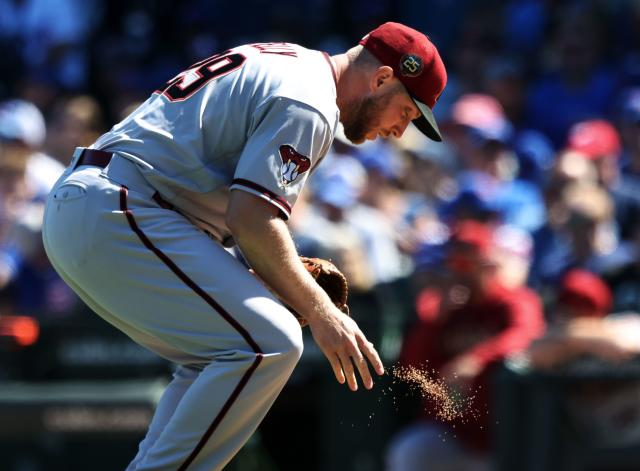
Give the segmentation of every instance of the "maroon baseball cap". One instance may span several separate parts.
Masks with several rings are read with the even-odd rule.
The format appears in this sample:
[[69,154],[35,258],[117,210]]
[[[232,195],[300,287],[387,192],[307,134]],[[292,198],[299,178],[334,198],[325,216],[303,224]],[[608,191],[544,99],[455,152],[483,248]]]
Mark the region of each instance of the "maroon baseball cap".
[[442,137],[437,125],[432,111],[447,82],[447,76],[444,64],[434,44],[423,34],[407,26],[393,22],[387,22],[366,35],[360,43],[383,64],[392,68],[395,75],[405,87],[422,114],[419,118],[413,120],[414,125],[424,134],[432,140],[441,141]]
[[592,316],[599,316],[603,317],[609,314],[612,304],[612,294],[610,289],[603,279],[597,275],[588,271],[581,269],[572,269],[564,275],[560,283],[560,287],[558,295],[558,302],[584,311],[590,311]]
[[572,126],[569,132],[567,142],[567,146],[570,150],[574,150],[582,154],[589,159],[597,159],[601,157],[607,157],[616,158],[620,155],[621,147],[620,138],[617,130],[612,124],[604,120],[590,120],[577,123]]

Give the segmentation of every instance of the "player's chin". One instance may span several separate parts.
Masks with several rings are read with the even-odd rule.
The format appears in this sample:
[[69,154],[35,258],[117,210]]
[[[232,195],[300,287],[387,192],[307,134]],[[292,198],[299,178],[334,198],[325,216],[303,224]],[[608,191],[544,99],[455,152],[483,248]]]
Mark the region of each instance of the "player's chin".
[[350,142],[355,145],[359,145],[365,142],[367,136],[361,133],[353,135],[355,134],[348,135],[350,134],[345,133],[345,135]]
[[359,145],[364,143],[366,141],[371,140],[375,140],[377,136],[377,132],[370,131],[368,132],[362,132],[355,134],[349,135],[345,133],[345,135],[349,141],[355,145]]
[[344,124],[344,134],[347,139],[353,144],[358,145],[364,143],[370,133],[360,125],[356,124],[354,125]]
[[349,139],[351,143],[355,145],[359,145],[364,143],[366,139],[365,137],[360,137],[362,138],[353,139]]

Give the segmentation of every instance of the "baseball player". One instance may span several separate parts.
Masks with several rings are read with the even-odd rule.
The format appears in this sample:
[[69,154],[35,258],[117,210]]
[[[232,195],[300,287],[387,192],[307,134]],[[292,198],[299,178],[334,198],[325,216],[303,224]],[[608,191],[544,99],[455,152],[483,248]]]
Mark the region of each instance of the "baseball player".
[[[234,48],[194,64],[154,92],[148,100],[87,149],[76,149],[71,163],[49,196],[42,235],[49,258],[62,277],[95,312],[140,344],[179,365],[158,406],[149,430],[128,470],[221,470],[253,433],[289,377],[303,350],[300,324],[284,306],[283,301],[304,318],[339,382],[357,390],[356,373],[366,388],[374,386],[368,363],[379,376],[385,371],[376,351],[352,319],[338,310],[301,264],[285,222],[306,180],[329,149],[339,120],[343,123],[346,136],[354,142],[381,137],[399,137],[412,120],[429,138],[441,139],[431,110],[446,83],[446,71],[435,46],[422,34],[398,23],[386,23],[367,35],[359,45],[336,57],[288,43],[251,44]],[[226,248],[237,245],[257,276],[251,274]]]

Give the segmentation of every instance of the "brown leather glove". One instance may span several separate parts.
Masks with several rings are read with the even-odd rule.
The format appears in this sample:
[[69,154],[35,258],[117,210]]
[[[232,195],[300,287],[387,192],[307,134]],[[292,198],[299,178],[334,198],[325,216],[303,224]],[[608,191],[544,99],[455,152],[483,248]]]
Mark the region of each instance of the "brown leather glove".
[[300,259],[307,270],[316,281],[325,291],[338,309],[349,316],[349,308],[347,304],[348,298],[348,283],[346,278],[342,272],[330,261],[319,258],[310,258],[301,256]]
[[[300,259],[307,270],[320,286],[325,291],[336,306],[340,310],[349,316],[349,308],[347,304],[348,294],[348,283],[346,278],[342,272],[331,262],[327,260],[319,258],[310,258],[301,256]],[[309,323],[290,307],[286,306],[296,317],[303,328]]]
[[[314,279],[327,294],[339,310],[348,315],[350,315],[347,303],[348,295],[348,283],[346,278],[342,272],[331,262],[327,260],[319,258],[312,258],[300,256],[300,259],[307,270]],[[309,323],[292,308],[281,300],[287,309],[293,313],[303,328]],[[253,270],[249,271],[257,276]]]

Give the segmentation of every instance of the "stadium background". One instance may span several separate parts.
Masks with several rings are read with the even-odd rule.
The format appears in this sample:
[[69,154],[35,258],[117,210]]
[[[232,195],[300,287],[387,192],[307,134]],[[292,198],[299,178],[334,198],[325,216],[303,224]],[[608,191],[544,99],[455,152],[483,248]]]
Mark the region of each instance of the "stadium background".
[[[640,211],[640,4],[636,1],[511,0],[476,2],[468,0],[340,1],[330,0],[212,1],[0,0],[0,354],[0,469],[16,470],[122,469],[134,452],[172,368],[133,344],[84,308],[52,272],[39,245],[39,212],[54,165],[45,165],[42,153],[65,165],[75,145],[87,145],[185,66],[237,44],[287,40],[332,53],[344,51],[382,21],[397,20],[424,31],[438,46],[449,71],[449,84],[435,110],[447,137],[446,145],[431,144],[410,133],[402,142],[384,142],[355,149],[340,139],[295,212],[291,227],[301,253],[331,257],[352,279],[352,311],[389,366],[396,363],[418,321],[428,324],[430,288],[446,298],[464,279],[447,284],[456,271],[449,258],[458,243],[483,255],[476,272],[488,256],[499,271],[492,283],[507,284],[515,315],[545,324],[548,333],[521,330],[514,345],[502,343],[486,366],[488,401],[478,406],[488,417],[483,433],[492,445],[478,451],[496,470],[636,469],[640,450],[639,368],[634,356],[638,346]],[[351,394],[335,383],[327,364],[308,337],[302,362],[257,434],[228,468],[239,470],[381,470],[393,436],[425,412],[419,397],[387,375],[373,391]],[[553,362],[536,364],[536,348],[549,339],[561,353]],[[567,308],[594,310],[587,330],[566,320]],[[523,288],[534,291],[533,312],[515,312]],[[476,342],[496,340],[502,332],[486,332]],[[40,123],[26,101],[37,107],[44,120]],[[481,222],[481,229],[459,223],[470,220]],[[454,429],[442,442],[458,440]],[[13,109],[6,104],[16,99],[25,100]],[[576,354],[574,334],[583,342]],[[623,328],[610,329],[623,317]],[[583,144],[586,135],[598,145]]]

